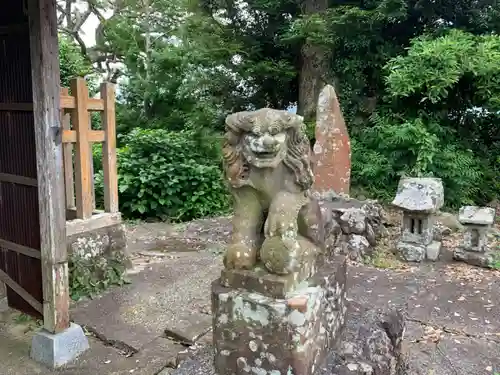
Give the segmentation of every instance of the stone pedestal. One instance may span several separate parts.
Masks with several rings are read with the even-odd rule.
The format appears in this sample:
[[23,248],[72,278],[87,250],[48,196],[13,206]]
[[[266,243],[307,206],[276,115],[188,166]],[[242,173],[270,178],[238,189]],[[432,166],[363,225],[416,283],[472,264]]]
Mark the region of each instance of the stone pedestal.
[[329,348],[332,348],[339,336],[344,325],[346,312],[346,266],[345,257],[337,257],[327,264],[321,266],[313,276],[301,281],[299,275],[293,280],[263,273],[262,269],[251,271],[225,270],[219,280],[214,281],[212,288],[213,332],[215,352],[214,362],[215,370],[218,375],[261,374],[289,374],[312,375],[323,363]]
[[488,239],[487,235],[489,230],[495,219],[495,211],[493,208],[485,207],[465,206],[460,209],[459,216],[459,221],[464,227],[464,234],[462,244],[454,250],[454,259],[478,266],[483,267],[490,267],[494,259],[492,252],[488,251]]
[[[326,361],[318,369],[315,375],[414,375],[418,374],[410,366],[408,353],[403,342],[406,325],[405,319],[406,311],[402,308],[382,311],[373,309],[373,306],[350,302],[349,307],[349,317],[343,332],[341,342],[334,349],[329,351]],[[213,365],[213,348],[209,346],[200,346],[192,349],[186,358],[175,371],[171,375],[217,375]],[[244,373],[253,375],[257,374],[268,375],[301,375],[301,372],[282,372],[261,370],[260,372],[252,371]]]

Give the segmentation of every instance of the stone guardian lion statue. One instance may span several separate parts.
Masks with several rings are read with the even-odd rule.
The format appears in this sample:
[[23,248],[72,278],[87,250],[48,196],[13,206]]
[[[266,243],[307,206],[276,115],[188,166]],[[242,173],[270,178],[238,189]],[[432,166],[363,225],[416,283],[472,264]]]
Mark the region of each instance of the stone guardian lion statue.
[[226,120],[226,132],[223,147],[224,170],[234,201],[233,233],[231,242],[227,250],[224,261],[225,267],[229,269],[253,269],[260,260],[270,273],[287,274],[300,270],[305,262],[309,262],[324,250],[324,227],[318,202],[310,196],[310,189],[314,180],[311,164],[311,153],[309,141],[303,131],[303,117],[284,111],[266,108],[255,111],[240,112],[229,115]]

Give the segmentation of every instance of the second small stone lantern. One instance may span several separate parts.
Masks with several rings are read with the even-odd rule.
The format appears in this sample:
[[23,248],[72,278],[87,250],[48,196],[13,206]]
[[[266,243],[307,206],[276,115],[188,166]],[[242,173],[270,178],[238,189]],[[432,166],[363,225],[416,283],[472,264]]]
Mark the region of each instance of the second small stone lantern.
[[433,229],[435,220],[435,213],[444,205],[444,189],[441,179],[437,178],[402,178],[399,183],[396,196],[392,203],[395,206],[403,210],[403,218],[401,236],[397,248],[404,259],[410,262],[420,262],[426,259],[433,261],[437,260],[439,256],[441,248],[441,242],[434,241],[434,233]]

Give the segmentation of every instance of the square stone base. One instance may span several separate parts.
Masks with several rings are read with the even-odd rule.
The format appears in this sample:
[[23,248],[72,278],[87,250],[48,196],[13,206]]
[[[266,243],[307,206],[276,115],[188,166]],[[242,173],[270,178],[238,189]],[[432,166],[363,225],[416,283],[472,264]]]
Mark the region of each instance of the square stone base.
[[491,268],[494,261],[494,256],[492,252],[486,251],[485,252],[469,251],[462,247],[454,248],[453,257],[455,260],[464,262],[469,264],[475,266],[486,268]]
[[397,243],[397,248],[401,255],[403,259],[409,262],[421,262],[425,260],[433,261],[437,261],[439,257],[441,249],[442,242],[434,241],[427,245],[420,244],[414,243],[409,243],[401,241]]
[[52,334],[42,329],[33,336],[30,357],[34,360],[47,366],[54,369],[64,365],[72,361],[89,348],[88,340],[80,326],[75,324],[71,323],[70,327],[64,331],[57,334]]
[[346,317],[346,264],[345,257],[338,257],[320,268],[317,274],[286,295],[283,299],[241,289],[234,289],[223,286],[220,279],[215,281],[212,286],[213,336],[215,351],[214,364],[217,375],[262,374],[289,374],[312,375],[323,363],[329,348],[334,346],[341,333]]

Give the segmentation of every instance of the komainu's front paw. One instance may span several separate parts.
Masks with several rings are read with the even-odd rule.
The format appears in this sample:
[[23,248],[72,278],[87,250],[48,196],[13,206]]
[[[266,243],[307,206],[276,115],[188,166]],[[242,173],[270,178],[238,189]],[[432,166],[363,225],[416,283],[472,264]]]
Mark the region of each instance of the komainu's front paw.
[[298,229],[296,216],[295,218],[291,218],[288,216],[282,215],[279,213],[276,214],[275,213],[269,214],[264,227],[264,231],[266,238],[278,236],[279,237],[283,236],[287,237],[296,235]]
[[257,249],[252,249],[241,243],[237,243],[229,245],[229,246],[224,257],[224,264],[225,268],[230,269],[252,269],[256,263],[257,253]]
[[301,250],[298,241],[294,239],[288,239],[275,236],[266,238],[261,248],[260,257],[265,266],[269,272],[282,275],[288,274],[297,271],[300,266],[300,260],[299,258]]

